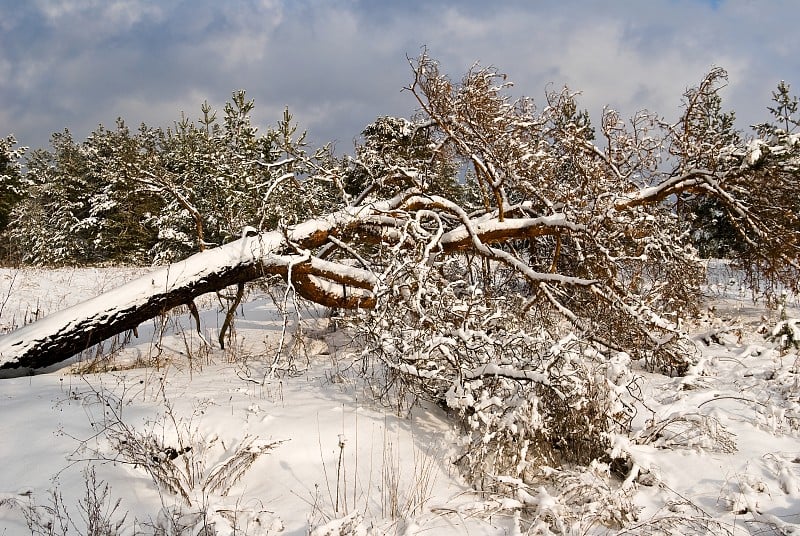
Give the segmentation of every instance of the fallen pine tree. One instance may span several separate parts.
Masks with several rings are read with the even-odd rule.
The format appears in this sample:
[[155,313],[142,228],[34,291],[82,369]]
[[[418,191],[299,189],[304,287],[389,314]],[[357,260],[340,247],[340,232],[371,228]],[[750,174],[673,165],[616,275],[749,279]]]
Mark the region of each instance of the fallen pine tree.
[[[427,55],[412,63],[414,81],[408,88],[419,102],[422,116],[418,122],[387,120],[375,124],[378,141],[361,149],[351,168],[325,169],[322,179],[342,181],[357,174],[364,190],[349,207],[276,231],[252,234],[161,268],[123,286],[0,337],[0,368],[22,370],[50,366],[179,305],[192,305],[197,296],[277,274],[301,297],[329,307],[378,310],[384,326],[412,324],[418,329],[436,330],[431,314],[443,289],[450,289],[460,300],[480,289],[487,319],[498,301],[519,301],[517,314],[535,320],[532,336],[554,341],[569,332],[605,351],[623,352],[669,372],[683,373],[693,360],[682,344],[681,322],[698,305],[703,269],[689,238],[694,219],[685,207],[709,199],[741,237],[735,259],[760,282],[798,285],[798,249],[797,162],[800,145],[797,135],[775,128],[756,140],[744,141],[723,118],[718,93],[726,74],[717,68],[685,95],[684,114],[671,125],[644,111],[625,123],[612,109],[605,112],[599,129],[604,143],[596,143],[588,117],[577,109],[575,95],[566,90],[547,94],[547,106],[539,113],[528,98],[512,102],[504,92],[506,77],[491,69],[473,68],[459,85],[450,81]],[[471,315],[472,298],[450,310],[462,321]]]
[[[372,243],[400,233],[415,208],[447,204],[446,200],[423,196],[415,191],[408,191],[390,200],[350,208],[288,229],[260,234],[252,232],[226,245],[198,253],[185,260],[157,269],[113,290],[18,329],[0,338],[0,368],[41,368],[60,362],[112,336],[134,329],[143,322],[181,305],[192,305],[194,299],[204,294],[272,275],[279,275],[289,282],[300,297],[325,306],[347,309],[375,307],[377,275],[371,270],[328,260],[313,255],[310,251],[341,242],[336,237],[355,235]],[[481,245],[554,233],[576,227],[558,217],[498,221],[486,220],[456,227],[440,239],[438,246],[449,253],[472,248],[472,240]]]

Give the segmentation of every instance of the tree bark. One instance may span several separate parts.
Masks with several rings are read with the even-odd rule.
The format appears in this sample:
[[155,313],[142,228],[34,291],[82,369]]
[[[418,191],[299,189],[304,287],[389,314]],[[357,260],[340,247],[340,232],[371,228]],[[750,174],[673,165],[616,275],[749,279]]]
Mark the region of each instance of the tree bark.
[[[5,375],[16,375],[56,364],[110,337],[136,328],[141,323],[182,305],[190,306],[195,297],[252,281],[267,275],[281,275],[299,296],[324,306],[350,309],[374,307],[376,299],[373,290],[378,280],[371,270],[317,258],[310,252],[346,234],[357,234],[360,240],[374,242],[395,240],[404,224],[414,217],[415,209],[451,211],[455,205],[442,198],[423,196],[412,190],[388,200],[349,208],[296,226],[284,232],[276,231],[245,237],[225,245],[198,253],[185,260],[156,270],[113,290],[18,329],[0,338],[0,370],[6,369]],[[471,223],[462,212],[462,224],[442,235],[439,241],[439,251],[450,255],[470,249],[479,255],[494,257],[498,252],[485,244],[583,229],[562,217],[507,219],[501,223],[497,217]],[[566,284],[591,284],[567,278],[561,281]],[[540,274],[544,279],[552,278],[552,274]]]
[[[198,253],[185,260],[156,270],[108,292],[64,310],[55,313],[0,337],[0,369],[18,369],[17,374],[58,363],[112,336],[134,329],[140,324],[177,306],[190,304],[198,296],[223,289],[228,286],[252,281],[267,275],[279,275],[291,279],[298,294],[323,305],[354,308],[375,306],[371,290],[376,282],[375,276],[369,271],[316,258],[303,249],[322,244],[329,233],[338,232],[360,219],[360,212],[349,210],[308,222],[286,233],[276,231],[239,239],[223,246]],[[340,296],[342,285],[356,289],[345,296]]]

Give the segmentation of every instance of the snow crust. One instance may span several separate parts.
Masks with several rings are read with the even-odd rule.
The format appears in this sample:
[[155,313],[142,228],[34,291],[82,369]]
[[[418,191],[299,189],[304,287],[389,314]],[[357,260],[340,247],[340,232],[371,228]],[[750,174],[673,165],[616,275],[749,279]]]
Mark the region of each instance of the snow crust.
[[[63,370],[37,376],[0,381],[0,458],[5,462],[0,477],[0,534],[29,534],[18,505],[47,504],[49,490],[58,489],[78,523],[77,500],[86,494],[82,471],[96,452],[109,453],[111,447],[100,431],[110,421],[100,393],[124,402],[121,415],[133,429],[155,432],[172,445],[180,433],[163,418],[167,400],[181,431],[203,446],[208,468],[218,467],[242,445],[257,460],[225,496],[211,495],[212,520],[220,530],[230,521],[221,512],[237,512],[239,527],[252,535],[340,534],[344,527],[352,534],[454,534],[497,535],[518,533],[520,509],[561,515],[564,503],[552,488],[534,487],[498,474],[516,494],[497,498],[472,494],[450,464],[460,450],[446,417],[434,408],[422,407],[406,419],[376,405],[332,365],[336,347],[312,334],[326,332],[326,320],[315,310],[303,311],[307,366],[292,377],[269,379],[265,374],[288,318],[269,300],[253,294],[242,308],[237,326],[239,360],[231,362],[231,354],[214,349],[190,366],[190,351],[196,360],[202,347],[187,316],[176,313],[163,337],[156,326],[143,326],[138,337],[116,355],[121,364],[161,351],[161,359],[171,358],[175,365],[78,376]],[[640,525],[663,520],[681,534],[691,521],[707,528],[710,534],[748,535],[760,531],[791,535],[800,530],[800,367],[798,350],[772,339],[780,325],[798,326],[800,299],[788,295],[783,320],[752,298],[736,275],[715,264],[706,290],[712,307],[691,328],[699,353],[698,364],[687,377],[672,378],[643,371],[625,355],[617,355],[607,374],[624,373],[630,365],[642,379],[642,405],[630,435],[612,437],[612,455],[627,455],[632,464],[626,476],[611,484],[632,493]],[[40,309],[45,312],[64,307],[139,274],[137,270],[86,270],[26,271],[0,270],[0,296],[6,296],[0,318],[0,330]],[[98,477],[108,484],[130,520],[154,523],[169,516],[162,508],[164,493],[138,468],[118,463],[95,464]],[[393,518],[386,513],[386,472],[397,471],[401,496],[422,485],[428,498],[420,507]],[[205,338],[214,340],[220,314],[211,300],[199,303]],[[510,374],[500,365],[492,364],[472,374]],[[202,266],[185,266],[181,277],[201,277]],[[167,284],[180,274],[159,271],[160,284]],[[140,283],[127,287],[132,299],[143,290]],[[613,530],[599,529],[588,534],[614,534]],[[302,327],[289,320],[289,331]],[[228,258],[247,253],[228,251]]]

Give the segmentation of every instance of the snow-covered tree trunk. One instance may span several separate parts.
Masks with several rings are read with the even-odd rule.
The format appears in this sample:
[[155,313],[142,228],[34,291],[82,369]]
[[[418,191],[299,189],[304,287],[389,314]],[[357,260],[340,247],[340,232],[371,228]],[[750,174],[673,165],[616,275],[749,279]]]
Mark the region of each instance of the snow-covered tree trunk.
[[[220,290],[230,285],[251,281],[266,275],[281,275],[291,281],[299,295],[323,305],[351,308],[371,306],[374,301],[370,290],[375,283],[375,276],[369,271],[313,257],[307,249],[323,243],[328,235],[354,224],[371,212],[372,207],[336,213],[325,218],[310,221],[285,233],[277,231],[247,236],[223,246],[199,253],[183,261],[166,266],[94,298],[48,316],[0,338],[0,369],[41,368],[60,362],[112,336],[135,328],[143,322],[178,306],[190,304],[194,298],[206,293]],[[388,203],[379,208],[389,208]]]
[[[547,105],[540,113],[529,98],[512,101],[505,93],[506,77],[491,69],[473,68],[458,85],[439,72],[437,63],[424,55],[413,65],[414,79],[408,89],[419,102],[422,122],[383,120],[366,130],[367,141],[350,169],[285,149],[290,158],[279,163],[302,162],[320,182],[365,188],[351,207],[280,230],[243,238],[169,266],[111,292],[0,338],[0,368],[39,367],[53,364],[201,294],[271,274],[282,276],[300,296],[324,305],[345,308],[377,308],[376,332],[394,324],[403,335],[411,325],[423,337],[444,337],[430,310],[441,307],[441,289],[451,288],[459,300],[480,289],[486,318],[493,318],[493,300],[519,299],[518,315],[532,322],[529,336],[552,344],[572,334],[602,353],[623,352],[653,368],[681,374],[693,363],[683,343],[682,322],[697,309],[702,268],[689,239],[689,224],[676,204],[709,196],[724,209],[746,246],[738,260],[760,277],[796,290],[800,274],[797,189],[800,136],[780,131],[774,140],[741,144],[722,119],[707,126],[706,118],[720,111],[716,98],[725,72],[712,71],[697,89],[687,90],[684,116],[673,125],[643,111],[625,124],[612,109],[605,112],[597,133],[568,90],[547,93]],[[441,345],[436,344],[425,378],[453,369],[455,379],[465,374],[460,365],[439,365]],[[395,354],[383,348],[396,370],[412,370],[402,343]],[[322,197],[296,190],[320,211]],[[295,172],[287,168],[274,185]],[[458,315],[465,304],[456,304],[450,312]],[[606,138],[603,144],[594,143],[596,133]]]
[[436,196],[424,196],[412,188],[388,200],[368,203],[305,222],[285,230],[245,236],[223,246],[198,253],[183,261],[168,265],[94,298],[48,316],[0,338],[0,369],[41,368],[60,362],[112,336],[135,328],[143,322],[181,305],[189,305],[198,296],[269,275],[280,275],[292,286],[299,296],[325,306],[350,309],[375,307],[374,288],[380,278],[367,266],[360,268],[348,264],[323,259],[332,244],[348,248],[338,237],[354,235],[362,242],[403,242],[398,237],[408,238],[408,227],[416,221],[417,212],[447,211],[461,217],[463,222],[438,236],[436,249],[446,255],[456,254],[464,250],[476,250],[479,255],[509,263],[529,280],[569,285],[592,285],[592,281],[533,271],[497,249],[490,247],[491,243],[582,230],[561,216],[530,218],[482,218],[473,222],[455,203]]

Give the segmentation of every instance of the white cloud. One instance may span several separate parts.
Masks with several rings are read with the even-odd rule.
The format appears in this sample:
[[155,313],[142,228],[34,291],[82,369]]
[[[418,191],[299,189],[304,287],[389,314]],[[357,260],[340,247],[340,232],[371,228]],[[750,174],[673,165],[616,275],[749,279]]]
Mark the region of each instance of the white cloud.
[[202,47],[209,54],[222,57],[227,69],[234,67],[245,67],[263,59],[274,42],[274,30],[283,22],[283,9],[279,2],[262,1],[251,5],[242,6],[232,9],[225,9],[221,14],[225,22],[225,31],[210,35],[210,40],[202,43]]
[[611,104],[628,116],[644,106],[671,118],[677,115],[683,89],[697,82],[712,65],[724,66],[731,74],[731,86],[724,93],[745,123],[759,119],[777,81],[800,73],[800,34],[794,28],[800,5],[792,0],[758,3],[747,0],[725,0],[714,10],[709,3],[690,0],[616,1],[602,4],[576,0],[553,2],[512,1],[492,3],[437,0],[400,3],[347,0],[198,0],[179,2],[136,0],[35,0],[0,23],[5,30],[0,35],[0,95],[11,121],[2,126],[43,144],[50,132],[69,126],[81,137],[99,122],[121,115],[131,123],[170,124],[182,110],[195,111],[204,98],[220,107],[232,90],[244,88],[255,101],[260,124],[273,124],[286,104],[316,141],[337,138],[345,151],[351,138],[378,115],[410,115],[416,104],[401,88],[411,80],[405,55],[416,56],[424,44],[455,81],[476,61],[498,66],[516,83],[514,93],[531,95],[539,102],[548,83],[583,91],[580,103],[596,116],[604,104]]
[[32,2],[42,15],[51,23],[56,23],[61,19],[65,17],[87,9],[96,8],[101,2],[98,0],[34,0]]
[[34,0],[33,3],[49,24],[55,26],[79,22],[92,25],[92,32],[102,27],[107,27],[111,31],[125,30],[137,23],[144,20],[159,20],[164,13],[159,3],[147,0]]
[[158,21],[162,20],[163,14],[162,8],[157,4],[146,4],[139,0],[114,0],[116,1],[105,2],[102,8],[105,13],[100,17],[115,27],[129,28],[143,20]]

